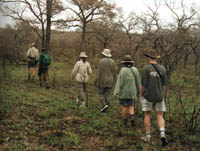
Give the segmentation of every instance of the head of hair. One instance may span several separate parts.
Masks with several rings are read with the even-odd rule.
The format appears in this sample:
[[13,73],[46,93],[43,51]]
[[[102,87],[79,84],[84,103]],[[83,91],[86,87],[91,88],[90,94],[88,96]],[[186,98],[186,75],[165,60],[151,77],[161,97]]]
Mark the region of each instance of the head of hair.
[[83,62],[86,62],[86,57],[80,57]]
[[129,62],[125,62],[124,65],[126,67],[132,67],[133,65],[133,63]]
[[44,48],[43,47],[41,51],[43,52],[46,52],[46,49]]

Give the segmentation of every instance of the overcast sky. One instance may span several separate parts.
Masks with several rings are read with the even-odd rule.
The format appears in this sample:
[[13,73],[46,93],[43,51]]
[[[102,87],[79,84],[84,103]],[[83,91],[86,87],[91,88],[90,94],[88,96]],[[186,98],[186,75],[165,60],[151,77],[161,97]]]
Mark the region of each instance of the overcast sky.
[[[172,14],[169,9],[165,6],[165,0],[112,0],[112,1],[116,3],[118,7],[122,7],[123,10],[125,14],[126,15],[133,11],[134,12],[139,15],[142,13],[146,12],[148,11],[148,7],[155,8],[155,1],[156,1],[157,4],[160,4],[159,10],[160,16],[163,19],[169,20],[172,19]],[[200,5],[200,0],[183,0],[184,3],[186,7],[192,6],[192,4],[197,4],[194,6],[199,7]],[[175,11],[177,12],[181,10],[180,7],[181,2],[182,0],[167,0],[168,4],[170,2],[175,2],[176,6],[176,10]],[[200,7],[199,10],[200,12]]]
[[[154,4],[155,0],[112,0],[110,1],[113,2],[117,4],[117,6],[122,8],[125,15],[127,15],[132,11],[139,15],[140,14],[147,11],[147,7],[150,6],[148,7],[154,8]],[[169,20],[173,17],[170,16],[172,16],[170,12],[166,7],[162,6],[161,6],[159,10],[160,10],[160,17],[163,19]],[[0,14],[0,25],[1,27],[5,25],[6,24],[11,24],[12,22],[10,18],[3,17],[1,13]],[[184,0],[184,3],[188,6],[192,5],[190,4],[192,3],[196,3],[199,7],[200,5],[200,0]],[[181,0],[167,0],[168,2],[170,1],[174,1],[177,3],[177,7],[178,9],[178,4],[180,4]],[[159,3],[164,3],[165,0],[156,0]]]

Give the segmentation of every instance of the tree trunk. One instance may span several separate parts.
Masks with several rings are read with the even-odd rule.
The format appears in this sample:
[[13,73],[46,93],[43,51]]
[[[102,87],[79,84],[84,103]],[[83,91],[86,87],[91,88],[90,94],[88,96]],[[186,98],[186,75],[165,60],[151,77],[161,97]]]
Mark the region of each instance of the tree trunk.
[[51,28],[51,19],[52,5],[52,0],[48,0],[46,1],[47,7],[47,20],[46,35],[46,50],[49,51],[50,51],[50,42]]
[[86,31],[86,22],[83,22],[82,36],[82,40],[81,51],[85,51],[85,45]]
[[42,23],[42,48],[45,48],[45,32],[44,23]]

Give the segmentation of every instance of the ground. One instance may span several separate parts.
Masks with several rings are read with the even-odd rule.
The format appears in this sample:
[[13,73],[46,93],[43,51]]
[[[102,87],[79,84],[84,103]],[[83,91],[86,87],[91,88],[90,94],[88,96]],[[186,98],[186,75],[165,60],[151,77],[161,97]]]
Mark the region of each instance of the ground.
[[[111,108],[105,113],[100,113],[101,106],[97,92],[91,81],[88,86],[88,108],[78,108],[76,104],[76,90],[75,83],[69,79],[71,68],[64,63],[56,63],[50,70],[50,89],[40,88],[37,78],[34,82],[27,81],[26,66],[13,66],[7,67],[7,72],[1,72],[0,115],[0,150],[4,151],[87,151],[156,151],[160,150],[167,151],[197,151],[200,146],[199,124],[197,123],[196,129],[192,129],[190,121],[191,117],[184,117],[185,112],[181,106],[181,101],[185,101],[188,97],[182,96],[181,97],[170,95],[170,91],[177,89],[177,93],[179,92],[178,87],[174,87],[178,82],[182,84],[180,87],[184,87],[181,91],[188,96],[193,90],[189,89],[185,89],[184,85],[187,85],[188,79],[184,81],[172,81],[171,87],[168,92],[169,93],[167,105],[169,111],[165,114],[168,145],[162,148],[155,118],[155,114],[152,114],[152,144],[147,144],[141,141],[140,137],[144,135],[143,114],[139,102],[137,102],[136,109],[136,125],[132,128],[129,121],[128,127],[123,126],[121,119],[121,115],[119,102],[112,97],[111,102]],[[52,83],[54,76],[55,78],[54,88]],[[198,117],[192,122],[199,122]],[[174,99],[180,100],[172,104]]]

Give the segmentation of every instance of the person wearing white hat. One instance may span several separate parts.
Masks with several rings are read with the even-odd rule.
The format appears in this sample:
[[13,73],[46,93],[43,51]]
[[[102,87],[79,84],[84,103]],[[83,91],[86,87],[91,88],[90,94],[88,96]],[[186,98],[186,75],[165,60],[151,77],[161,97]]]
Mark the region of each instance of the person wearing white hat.
[[80,102],[82,106],[85,106],[85,97],[84,92],[86,92],[86,83],[88,82],[89,78],[89,76],[92,72],[92,70],[89,62],[86,61],[87,56],[88,57],[85,52],[81,52],[79,56],[80,58],[80,60],[76,62],[76,63],[72,71],[71,76],[72,79],[76,79],[77,83],[78,95],[77,103],[79,104]]
[[34,81],[36,66],[38,62],[39,56],[39,52],[37,48],[35,48],[35,43],[32,43],[32,47],[28,49],[27,53],[26,54],[28,58],[28,80],[31,80],[31,77],[33,81]]
[[103,112],[108,109],[108,108],[110,105],[110,101],[109,99],[112,88],[116,79],[116,72],[117,70],[115,62],[111,57],[112,57],[111,53],[109,49],[104,49],[101,53],[103,57],[100,61],[98,67],[96,74],[94,83],[95,85],[98,89],[100,97],[100,101],[101,101],[103,108],[102,106],[101,112]]

